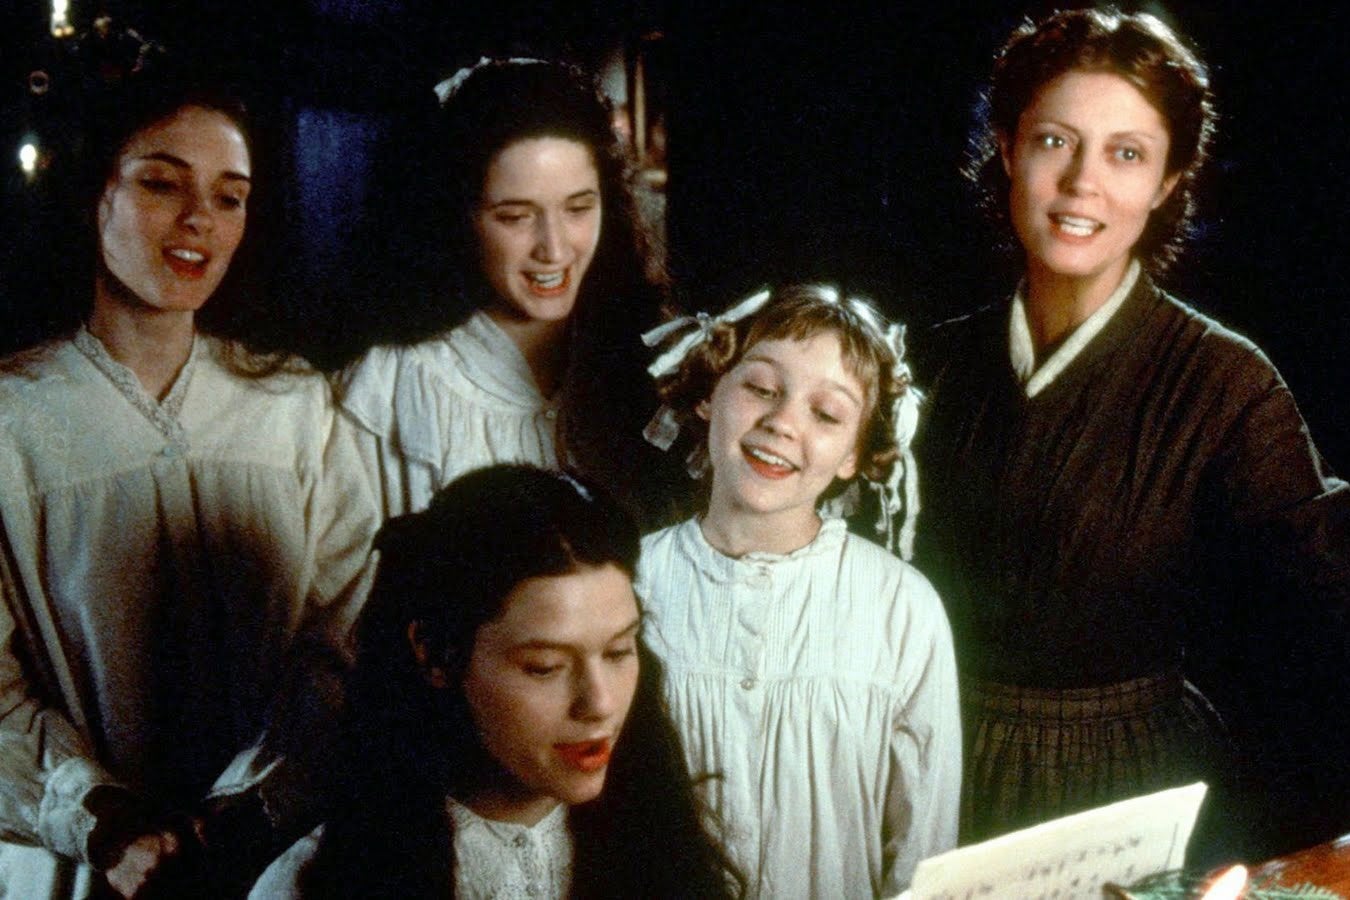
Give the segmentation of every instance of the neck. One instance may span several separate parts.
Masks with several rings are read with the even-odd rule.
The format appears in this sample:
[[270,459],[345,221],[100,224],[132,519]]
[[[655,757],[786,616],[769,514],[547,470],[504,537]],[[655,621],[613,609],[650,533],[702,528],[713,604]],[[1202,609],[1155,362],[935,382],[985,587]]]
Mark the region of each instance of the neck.
[[461,802],[480,817],[495,821],[507,822],[532,827],[542,820],[563,802],[550,795],[514,793],[508,790],[483,789],[473,793],[468,799]]
[[543,321],[515,316],[494,306],[487,310],[488,314],[518,347],[528,366],[535,382],[543,396],[550,397],[555,393],[561,383],[566,362],[567,333],[568,321]]
[[704,537],[713,548],[732,558],[738,558],[752,552],[786,554],[805,546],[815,539],[821,527],[821,520],[814,510],[788,510],[775,514],[759,514],[737,509],[726,503],[719,503],[714,496],[706,514],[699,523]]
[[195,332],[193,313],[189,311],[162,310],[122,300],[100,286],[88,325],[89,332],[97,337],[114,359],[131,369],[147,393],[158,400],[163,399],[189,357]]
[[1127,257],[1102,272],[1088,276],[1066,276],[1047,271],[1031,263],[1027,269],[1027,288],[1024,300],[1028,326],[1036,353],[1062,340],[1105,304],[1124,279],[1131,259]]

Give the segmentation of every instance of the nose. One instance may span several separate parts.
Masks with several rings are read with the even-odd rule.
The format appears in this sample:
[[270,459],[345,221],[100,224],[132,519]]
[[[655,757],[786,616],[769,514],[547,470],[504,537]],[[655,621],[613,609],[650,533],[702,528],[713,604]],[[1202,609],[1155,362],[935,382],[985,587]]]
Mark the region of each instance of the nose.
[[774,404],[763,415],[760,420],[760,427],[775,434],[787,437],[794,437],[799,433],[801,413],[793,402],[787,396],[780,396]]
[[545,213],[536,219],[535,244],[532,254],[536,261],[544,263],[555,263],[563,260],[565,252],[564,231],[561,221],[552,213]]
[[1096,191],[1098,183],[1098,166],[1097,157],[1086,144],[1080,144],[1074,151],[1061,177],[1061,187],[1067,193],[1078,195],[1092,194]]
[[580,720],[597,721],[608,719],[618,712],[622,693],[618,684],[619,673],[607,669],[602,662],[592,661],[578,670],[575,682],[575,694],[572,709],[573,717]]
[[189,189],[186,193],[179,221],[186,228],[197,233],[203,233],[213,229],[214,220],[209,197],[199,190]]

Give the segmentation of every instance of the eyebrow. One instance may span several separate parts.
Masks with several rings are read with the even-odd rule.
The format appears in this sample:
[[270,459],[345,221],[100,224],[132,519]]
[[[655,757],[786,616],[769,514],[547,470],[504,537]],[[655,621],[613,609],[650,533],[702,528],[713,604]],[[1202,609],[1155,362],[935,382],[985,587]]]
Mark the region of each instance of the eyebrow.
[[[180,169],[189,170],[193,168],[189,162],[182,158],[162,150],[136,157],[137,161],[156,161],[165,163]],[[234,181],[251,182],[250,175],[230,170],[222,173],[222,178]]]
[[[500,200],[484,203],[485,208],[492,209],[503,206],[522,205],[535,207],[540,206],[535,201],[528,199],[505,198]],[[591,197],[600,198],[600,190],[587,188],[573,193],[564,198],[564,202]]]
[[[574,645],[566,643],[543,640],[528,640],[512,645],[510,651],[535,649],[569,651],[573,649]],[[630,624],[615,633],[605,641],[606,644],[614,642],[637,632],[641,625],[641,616],[634,619]]]
[[[849,387],[832,379],[824,379],[826,387],[843,394],[861,408],[864,404]],[[760,362],[776,369],[780,368],[777,361],[761,355],[750,353],[743,357],[743,362]]]

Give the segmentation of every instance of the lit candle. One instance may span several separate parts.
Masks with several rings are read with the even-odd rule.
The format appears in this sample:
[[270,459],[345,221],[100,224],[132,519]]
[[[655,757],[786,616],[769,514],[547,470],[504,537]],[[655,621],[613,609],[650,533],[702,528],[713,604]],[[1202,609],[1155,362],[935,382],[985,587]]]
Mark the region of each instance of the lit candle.
[[38,150],[35,144],[29,142],[23,144],[19,150],[18,156],[21,170],[31,179],[36,170],[38,158]]
[[58,38],[70,36],[74,30],[68,19],[69,4],[68,0],[52,0],[51,33]]

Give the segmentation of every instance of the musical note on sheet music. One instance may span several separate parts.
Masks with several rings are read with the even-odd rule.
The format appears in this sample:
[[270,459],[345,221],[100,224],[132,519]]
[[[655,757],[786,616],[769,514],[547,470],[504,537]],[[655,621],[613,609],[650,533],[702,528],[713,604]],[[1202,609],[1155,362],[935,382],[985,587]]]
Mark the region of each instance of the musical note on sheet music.
[[1171,789],[1072,815],[921,861],[907,896],[915,900],[980,900],[984,898],[1024,898],[1028,900],[1101,900],[1103,883],[1128,884],[1156,872],[1179,868],[1207,786],[1201,783]]

